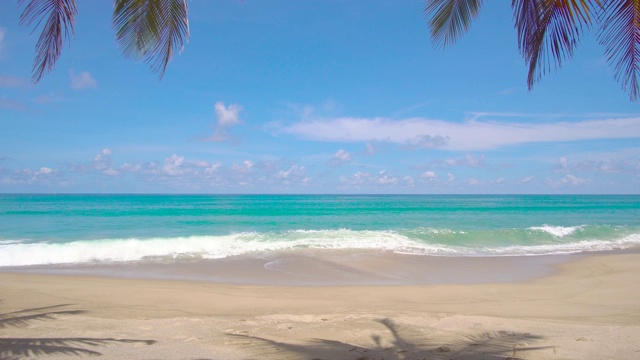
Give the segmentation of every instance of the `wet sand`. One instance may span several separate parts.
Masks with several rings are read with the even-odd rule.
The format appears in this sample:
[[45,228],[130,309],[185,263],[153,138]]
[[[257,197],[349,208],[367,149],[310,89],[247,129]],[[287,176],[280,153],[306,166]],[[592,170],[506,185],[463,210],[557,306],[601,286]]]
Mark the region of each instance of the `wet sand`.
[[74,275],[141,279],[199,281],[232,284],[256,285],[305,286],[371,285],[463,284],[522,282],[554,273],[556,265],[583,257],[578,254],[557,256],[449,257],[411,255],[380,251],[360,250],[297,250],[295,251],[239,256],[211,260],[193,259],[165,259],[153,261],[37,266],[28,266],[12,268],[0,268],[0,272],[5,271],[34,274]]
[[[640,255],[635,253],[596,254],[547,260],[525,258],[473,259],[434,258],[426,265],[417,257],[385,257],[356,259],[345,253],[343,258],[304,255],[280,256],[276,259],[246,259],[217,266],[237,278],[233,281],[220,281],[222,273],[203,269],[200,262],[181,262],[184,273],[171,280],[162,274],[137,276],[134,268],[104,266],[89,276],[72,267],[55,271],[32,268],[18,272],[0,271],[0,359],[40,358],[61,359],[97,355],[103,358],[172,359],[594,359],[640,359]],[[143,266],[149,273],[170,269],[161,264],[147,264]],[[215,272],[216,276],[194,277],[191,266],[196,266],[201,275]],[[255,271],[269,275],[246,284]],[[416,268],[429,274],[415,279]],[[331,285],[321,286],[322,272]]]

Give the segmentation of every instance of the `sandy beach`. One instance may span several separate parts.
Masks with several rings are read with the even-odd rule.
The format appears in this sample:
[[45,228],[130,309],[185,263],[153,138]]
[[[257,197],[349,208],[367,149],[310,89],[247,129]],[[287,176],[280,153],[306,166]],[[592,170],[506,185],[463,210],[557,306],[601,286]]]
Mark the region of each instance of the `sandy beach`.
[[[428,283],[421,285],[369,285],[297,286],[224,284],[219,282],[121,278],[98,276],[0,272],[0,359],[22,359],[31,358],[64,359],[100,355],[107,359],[538,359],[640,359],[640,255],[633,253],[607,253],[573,258],[567,262],[551,265],[555,270],[550,274],[541,273],[533,279],[496,281],[461,284],[454,279],[444,284]],[[516,262],[510,265],[516,271],[518,267]]]

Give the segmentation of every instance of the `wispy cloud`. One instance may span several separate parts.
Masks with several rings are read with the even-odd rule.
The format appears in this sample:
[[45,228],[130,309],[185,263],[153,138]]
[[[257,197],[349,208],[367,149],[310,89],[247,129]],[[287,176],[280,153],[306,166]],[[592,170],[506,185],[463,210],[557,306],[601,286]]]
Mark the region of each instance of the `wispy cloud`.
[[608,174],[623,173],[640,174],[640,160],[636,159],[621,160],[613,159],[602,159],[596,160],[588,159],[576,161],[571,161],[566,157],[560,157],[553,169],[555,172],[566,173],[599,173]]
[[426,101],[404,108],[403,108],[394,113],[394,117],[398,117],[409,112],[411,112],[419,109],[429,105],[433,102],[431,101]]
[[0,59],[2,59],[4,57],[5,39],[7,31],[5,28],[1,27],[0,28]]
[[509,95],[516,92],[519,89],[515,88],[509,88],[501,90],[498,93],[498,95]]
[[462,122],[452,122],[422,118],[414,118],[399,120],[394,120],[387,118],[359,118],[343,117],[330,119],[319,119],[299,122],[288,125],[281,125],[277,132],[313,141],[344,142],[388,142],[410,147],[435,148],[464,151],[496,149],[507,146],[530,143],[561,142],[584,140],[634,138],[640,137],[640,117],[614,118],[595,120],[547,122],[543,123],[469,120]]
[[57,177],[58,171],[49,167],[42,167],[36,170],[27,169],[13,170],[0,167],[0,185],[10,186],[13,185],[50,185]]
[[431,163],[430,165],[443,168],[456,167],[470,167],[474,168],[486,166],[485,155],[478,155],[470,153],[462,157],[454,158],[449,158],[442,160],[437,160]]
[[0,97],[0,108],[17,111],[23,111],[27,109],[27,106],[23,103],[17,100]]
[[375,146],[370,143],[368,143],[364,146],[366,147],[364,153],[364,155],[366,155],[370,156],[375,154],[377,149],[376,148]]
[[524,184],[529,183],[533,180],[534,180],[534,177],[532,176],[529,176],[525,177],[519,180],[518,183]]
[[359,171],[349,176],[341,176],[339,179],[340,184],[344,187],[349,188],[354,188],[359,189],[364,188],[375,187],[414,186],[414,179],[410,176],[400,177],[392,175],[386,170],[382,170],[377,173]]
[[423,149],[444,148],[450,141],[450,136],[430,135],[420,134],[406,140],[405,142],[409,148],[414,149]]
[[570,174],[567,174],[559,180],[554,180],[548,178],[547,183],[551,188],[570,187],[581,186],[589,183],[593,180],[589,179],[583,178]]
[[70,87],[75,90],[94,89],[98,87],[98,83],[89,72],[84,71],[76,74],[74,70],[70,70]]
[[[311,177],[307,175],[305,166],[279,161],[260,161],[256,162],[248,159],[238,163],[232,163],[225,166],[220,162],[190,159],[175,153],[159,161],[151,161],[129,162],[118,164],[112,159],[112,150],[105,148],[95,155],[91,161],[70,164],[50,171],[58,175],[59,180],[66,177],[77,184],[89,181],[94,182],[96,178],[102,179],[102,184],[111,184],[110,179],[122,182],[132,178],[151,187],[161,187],[165,189],[214,191],[240,189],[253,189],[253,191],[265,191],[265,189],[276,189],[285,190],[298,187],[305,187],[312,182]],[[42,177],[42,172],[31,170],[12,170],[4,169],[0,175],[0,184],[26,184],[29,177],[37,176]]]
[[32,85],[26,80],[15,76],[10,76],[0,75],[0,87],[7,88],[15,88],[28,87]]

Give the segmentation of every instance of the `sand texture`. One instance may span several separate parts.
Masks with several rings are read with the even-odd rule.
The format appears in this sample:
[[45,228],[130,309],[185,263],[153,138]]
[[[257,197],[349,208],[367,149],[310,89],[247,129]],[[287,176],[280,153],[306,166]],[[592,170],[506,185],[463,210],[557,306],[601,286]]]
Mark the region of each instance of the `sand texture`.
[[408,285],[402,286],[281,286],[232,285],[207,282],[122,279],[102,277],[0,273],[0,359],[68,359],[99,356],[104,359],[475,359],[640,359],[640,254],[609,254],[590,256],[559,265],[557,273],[521,283]]

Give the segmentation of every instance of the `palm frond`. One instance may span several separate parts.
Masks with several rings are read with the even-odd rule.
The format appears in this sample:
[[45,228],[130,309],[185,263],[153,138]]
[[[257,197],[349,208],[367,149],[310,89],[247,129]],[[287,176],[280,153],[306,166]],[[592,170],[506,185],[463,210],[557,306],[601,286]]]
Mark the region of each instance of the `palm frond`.
[[157,72],[162,79],[167,66],[173,57],[174,53],[182,51],[184,44],[188,41],[189,33],[188,8],[186,0],[116,0],[113,15],[113,24],[116,31],[116,40],[126,58],[142,59],[149,64],[152,71]]
[[640,0],[606,0],[597,19],[600,25],[599,40],[606,48],[605,52],[607,60],[614,68],[615,79],[621,84],[623,89],[628,92],[632,101],[637,101],[639,93],[640,61]]
[[[75,17],[77,13],[77,7],[74,0],[31,0],[22,13],[20,17],[20,25],[30,26],[35,23],[33,30],[34,32],[46,18],[42,32],[36,45],[36,54],[33,65],[32,72],[32,81],[35,83],[39,82],[44,75],[53,69],[60,55],[64,39],[74,34],[74,29]],[[20,0],[21,4],[25,0]]]
[[574,49],[578,43],[583,30],[591,25],[591,14],[594,8],[599,5],[599,0],[512,0],[512,7],[514,11],[515,28],[517,28],[519,48],[529,67],[527,82],[529,89],[545,74],[553,68],[559,68],[564,60],[570,59],[573,55]]
[[440,44],[444,47],[451,45],[465,32],[469,29],[472,21],[476,18],[483,3],[483,0],[428,0],[425,9],[425,13],[429,20],[429,24],[431,31],[431,36],[434,43]]

